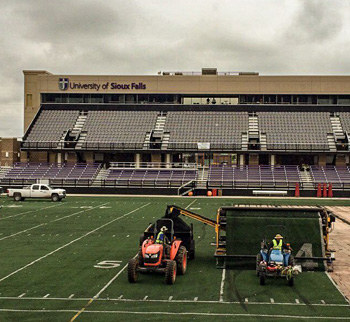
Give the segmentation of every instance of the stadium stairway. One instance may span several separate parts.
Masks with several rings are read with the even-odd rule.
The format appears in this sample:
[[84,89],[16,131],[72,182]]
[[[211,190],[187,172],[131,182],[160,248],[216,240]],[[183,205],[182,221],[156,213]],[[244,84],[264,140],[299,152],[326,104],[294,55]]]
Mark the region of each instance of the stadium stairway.
[[315,188],[314,189],[313,179],[309,171],[300,171],[299,173],[303,188],[303,190],[314,190]]
[[106,179],[108,175],[109,171],[109,170],[101,168],[99,172],[93,181],[92,186],[99,187],[101,186],[101,181]]
[[333,133],[336,140],[336,141],[340,140],[344,140],[345,138],[345,134],[341,124],[339,116],[333,116],[331,117],[330,117]]
[[329,149],[331,152],[335,152],[337,151],[335,141],[335,137],[332,133],[328,133],[327,136],[327,138]]

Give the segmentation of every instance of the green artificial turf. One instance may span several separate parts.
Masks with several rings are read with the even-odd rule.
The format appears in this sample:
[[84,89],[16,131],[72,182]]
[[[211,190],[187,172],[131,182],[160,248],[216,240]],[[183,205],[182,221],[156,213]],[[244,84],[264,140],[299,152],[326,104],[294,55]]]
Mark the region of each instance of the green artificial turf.
[[[194,237],[196,241],[196,260],[190,261],[186,275],[179,276],[173,286],[167,286],[163,275],[140,275],[139,284],[129,284],[124,266],[136,254],[140,235],[149,224],[164,215],[167,204],[175,204],[214,219],[218,207],[235,203],[279,203],[283,200],[241,199],[190,198],[92,197],[69,197],[61,203],[39,200],[28,200],[20,203],[1,197],[0,204],[4,206],[0,211],[0,321],[69,321],[85,306],[85,310],[74,321],[187,321],[192,320],[209,321],[270,321],[275,319],[271,315],[281,315],[278,320],[289,321],[288,314],[312,317],[350,317],[349,306],[328,306],[328,304],[346,305],[345,300],[323,272],[304,273],[297,277],[295,287],[290,288],[281,280],[268,280],[266,287],[260,286],[254,272],[249,270],[226,270],[224,276],[222,269],[217,269],[213,255],[216,248],[210,244],[215,241],[215,233],[213,228],[187,218],[185,222],[194,224]],[[107,269],[93,267],[103,261],[114,261],[116,267]],[[88,306],[89,300],[100,293],[99,299],[94,299]],[[269,304],[271,297],[277,304]],[[212,316],[207,314],[229,314]],[[290,199],[284,199],[283,205]],[[298,306],[295,299],[301,302]]]

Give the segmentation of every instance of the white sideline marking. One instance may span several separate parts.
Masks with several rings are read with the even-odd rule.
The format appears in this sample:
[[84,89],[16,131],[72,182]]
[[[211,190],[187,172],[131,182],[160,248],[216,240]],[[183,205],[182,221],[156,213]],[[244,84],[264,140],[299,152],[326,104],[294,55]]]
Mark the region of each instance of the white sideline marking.
[[72,294],[67,298],[72,299],[74,296],[74,294]]
[[273,305],[275,302],[273,298],[270,298],[270,301]]
[[245,298],[245,303],[248,303],[249,302],[248,298]]
[[26,293],[22,293],[22,294],[18,296],[18,298],[22,298]]
[[[91,209],[87,209],[89,210],[80,211],[76,213],[71,214],[48,222],[44,223],[41,224],[27,229],[13,234],[11,235],[6,236],[2,238],[0,238],[0,242],[1,241],[26,232],[48,224],[54,222],[70,217],[85,211],[93,210]],[[30,234],[26,235],[28,236],[32,235]],[[46,234],[42,234],[43,237]],[[59,234],[55,235],[58,236]],[[107,204],[109,203],[104,203]]]
[[49,294],[45,294],[47,295],[43,296],[43,298],[47,298],[51,295]]
[[194,300],[196,303],[198,301],[198,297],[195,297]]
[[[105,311],[101,310],[84,310],[84,313],[99,314],[125,314],[148,315],[165,315],[202,316],[212,316],[245,317],[255,317],[276,318],[301,319],[311,319],[328,320],[326,321],[335,320],[350,320],[350,317],[332,316],[311,316],[289,315],[250,314],[248,313],[217,313],[195,312],[171,312],[139,311],[138,312],[132,311],[123,311],[109,310]],[[11,312],[34,313],[78,313],[78,310],[70,309],[63,309],[59,310],[42,309],[11,309],[1,308],[0,312]]]
[[168,301],[172,301],[173,297],[174,296],[169,296],[169,297]]
[[18,214],[14,215],[1,218],[0,219],[0,220],[4,220],[9,218],[13,218],[18,216],[26,214],[40,211],[51,208],[62,205],[63,204],[56,204],[58,205],[48,206],[50,207],[45,207],[40,209],[32,210]]
[[223,302],[224,286],[226,273],[226,269],[224,267],[222,274],[221,284],[220,289],[220,294],[219,301],[222,302]]
[[143,299],[143,301],[146,301],[148,297],[147,294]]
[[[350,308],[349,304],[333,304],[309,303],[311,304],[300,303],[298,304],[294,302],[276,302],[272,304],[271,302],[249,302],[245,304],[252,305],[262,305],[267,306],[265,305],[296,306],[311,306],[334,307],[345,307]],[[193,303],[210,304],[227,305],[238,304],[242,304],[242,302],[236,301],[227,301],[219,302],[221,301],[200,300],[196,301],[190,300],[172,300],[172,302],[177,303]],[[70,301],[88,301],[92,298],[59,298],[55,297],[47,298],[43,299],[42,297],[25,297],[20,300],[31,300],[29,301],[38,300],[38,301],[43,300]],[[143,300],[133,299],[124,299],[122,295],[117,298],[97,298],[93,300],[98,301],[110,301],[133,302],[143,302]],[[168,300],[153,300],[149,299],[148,302],[161,303],[165,303],[170,301]],[[0,300],[18,300],[18,297],[0,297]]]
[[296,304],[299,304],[300,303],[299,299],[295,299]]
[[327,271],[325,273],[332,283],[340,293],[343,297],[345,301],[349,304],[350,304],[350,301],[348,299],[341,290],[331,277]]
[[152,203],[148,203],[144,205],[125,214],[112,220],[85,234],[64,245],[49,253],[43,256],[42,256],[28,264],[22,267],[11,273],[0,279],[0,283],[1,282],[6,279],[19,272],[49,256],[69,246],[77,241],[78,241],[103,228],[118,220],[123,218],[128,215],[137,211],[151,204]]
[[187,207],[184,208],[187,209],[198,200],[196,199],[190,203]]

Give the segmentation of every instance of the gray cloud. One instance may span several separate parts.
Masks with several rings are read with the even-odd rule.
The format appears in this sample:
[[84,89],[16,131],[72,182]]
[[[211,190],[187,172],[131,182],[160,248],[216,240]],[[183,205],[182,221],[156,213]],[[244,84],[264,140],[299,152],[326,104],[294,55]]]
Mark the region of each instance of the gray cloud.
[[58,1],[34,0],[30,1],[12,0],[0,0],[2,11],[0,18],[0,47],[0,136],[22,135],[23,111],[23,69],[44,69],[58,74],[154,74],[160,70],[198,71],[203,67],[216,67],[222,71],[258,71],[262,74],[350,74],[349,51],[349,2],[337,0],[278,0],[255,1],[251,0],[194,0],[190,1],[152,0],[148,1],[132,0],[96,1],[92,0]]

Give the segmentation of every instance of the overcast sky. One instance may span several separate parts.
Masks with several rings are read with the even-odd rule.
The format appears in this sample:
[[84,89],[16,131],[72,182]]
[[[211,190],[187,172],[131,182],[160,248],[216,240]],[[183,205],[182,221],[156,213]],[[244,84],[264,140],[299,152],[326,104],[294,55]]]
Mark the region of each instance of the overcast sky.
[[342,0],[236,0],[124,0],[97,1],[93,0],[62,0],[58,1],[40,0],[0,0],[0,137],[23,136],[23,69],[38,69],[47,70],[55,74],[155,74],[159,71],[200,71],[202,67],[217,67],[219,71],[257,71],[264,75],[287,74],[334,74],[339,75],[350,74],[350,2]]

